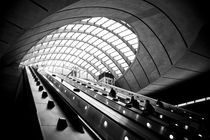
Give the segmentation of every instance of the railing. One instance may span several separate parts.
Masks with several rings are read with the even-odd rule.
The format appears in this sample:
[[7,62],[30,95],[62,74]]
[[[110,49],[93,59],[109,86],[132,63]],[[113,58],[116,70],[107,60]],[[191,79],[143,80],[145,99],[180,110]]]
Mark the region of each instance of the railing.
[[[207,137],[205,130],[204,131],[201,124],[200,126],[200,121],[204,121],[201,119],[198,121],[189,117],[193,115],[191,113],[188,117],[184,116],[182,110],[171,108],[164,108],[158,107],[153,104],[153,108],[154,107],[156,111],[156,115],[150,115],[145,117],[145,118],[141,115],[143,111],[133,108],[126,108],[124,104],[118,102],[118,103],[114,101],[109,97],[103,97],[101,94],[103,93],[107,93],[107,91],[101,90],[104,88],[98,88],[94,85],[98,84],[96,83],[93,84],[77,78],[70,77],[72,78],[68,78],[61,76],[60,77],[61,79],[65,79],[66,82],[90,96],[105,105],[107,105],[114,110],[119,113],[138,123],[138,124],[148,128],[155,133],[159,134],[165,138],[171,139],[175,139],[179,138],[184,139],[202,139]],[[162,133],[161,131],[164,127],[164,131]],[[46,74],[51,77],[50,74]],[[150,99],[148,98],[144,97],[146,98],[144,99]],[[101,93],[100,95],[99,92],[101,92]],[[58,78],[57,81],[59,81]]]

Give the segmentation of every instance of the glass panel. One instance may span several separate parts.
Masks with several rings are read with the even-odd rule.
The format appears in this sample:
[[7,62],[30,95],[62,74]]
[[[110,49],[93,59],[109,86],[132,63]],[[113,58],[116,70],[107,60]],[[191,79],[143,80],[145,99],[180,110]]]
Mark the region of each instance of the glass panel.
[[85,43],[82,47],[81,45],[81,49],[83,49],[83,50],[89,46],[89,44]]
[[114,20],[110,20],[108,21],[101,25],[106,28],[107,27],[113,24],[114,23],[116,22]]
[[119,59],[121,60],[117,60],[119,61],[117,62],[121,64],[126,62],[125,61],[124,59]]
[[60,40],[56,40],[54,44],[54,46],[60,45],[58,44],[62,41]]
[[66,61],[69,60],[69,59],[71,56],[72,55],[67,55],[65,59]]
[[107,56],[106,56],[101,60],[106,61],[109,59]]
[[73,55],[77,50],[76,48],[73,48],[70,52],[69,54]]
[[122,67],[128,67],[128,64],[127,63],[123,63],[122,65],[121,63]]
[[50,58],[52,54],[48,54],[46,57],[46,59],[49,59]]
[[107,68],[103,67],[105,68],[102,68],[102,71],[108,71]]
[[71,37],[74,33],[73,32],[70,32],[66,35],[66,39],[70,39]]
[[135,34],[131,34],[122,38],[126,39],[124,40],[130,40],[137,37],[136,36]]
[[84,25],[78,30],[80,31],[84,31],[89,27],[91,26],[89,25]]
[[55,53],[58,53],[61,49],[63,47],[57,47],[55,51]]
[[73,62],[73,63],[77,63],[80,59],[78,57],[74,59]]
[[130,48],[126,47],[122,49],[121,48],[121,52],[124,52],[122,53],[130,51]]
[[85,54],[85,56],[83,56],[83,59],[86,60],[90,55],[89,54]]
[[138,44],[136,44],[132,45],[133,48],[137,50],[138,48]]
[[103,42],[101,43],[96,47],[101,48],[102,48],[106,45],[108,44],[105,42]]
[[72,49],[73,48],[68,47],[65,52],[65,53],[69,53]]
[[97,56],[102,53],[99,49],[97,52],[96,51],[94,55]]
[[89,33],[95,29],[97,28],[95,26],[91,26],[84,32]]
[[126,36],[133,33],[131,32],[133,31],[127,30],[124,31],[119,34],[119,36],[124,37],[122,36]]
[[128,41],[129,44],[137,44],[138,42],[138,40],[136,36],[134,39]]
[[63,47],[60,51],[60,53],[64,53],[67,48],[68,47]]
[[107,50],[107,53],[110,54],[115,51],[112,47],[111,49]]
[[68,60],[71,62],[77,57],[73,56],[70,56],[72,57]]
[[116,36],[114,36],[112,37],[107,40],[108,42],[112,42],[116,40],[118,40],[120,39]]
[[80,53],[79,56],[81,58],[87,53],[84,51]]
[[104,63],[108,64],[113,63],[111,62],[113,61],[109,60]]
[[[96,76],[100,75],[100,72],[96,72],[95,74]],[[94,73],[94,72],[93,71],[93,73]]]
[[[115,71],[119,69],[116,67],[111,68],[113,69],[113,71]],[[111,67],[111,65],[109,66]]]
[[127,57],[133,55],[134,55],[132,51],[129,51],[125,53],[125,57],[126,55]]
[[108,33],[108,31],[104,30],[102,31],[101,32],[97,34],[97,36],[101,37]]
[[120,49],[128,46],[124,43],[120,44],[116,46],[119,50]]
[[95,66],[97,66],[101,64],[100,60],[99,62],[98,60],[95,64]]
[[103,52],[102,54],[101,54],[98,56],[100,59],[106,56]]
[[83,67],[88,63],[85,61],[80,65]]
[[87,58],[87,61],[90,61],[95,57],[91,56]]
[[64,46],[66,44],[67,40],[63,40],[60,42],[60,46]]
[[93,64],[95,64],[98,60],[95,58],[90,62]]
[[117,56],[113,59],[118,60],[123,58],[119,55]]
[[53,35],[53,38],[56,39],[60,36],[60,33],[57,33]]
[[90,53],[93,54],[99,49],[93,48],[94,49],[90,50]]
[[85,50],[88,52],[94,48],[92,45],[89,45]]
[[74,33],[74,35],[70,38],[74,39],[78,39],[76,38],[82,34],[79,33]]
[[66,27],[67,30],[71,30],[74,26],[74,24],[71,24]]
[[54,59],[56,55],[57,54],[52,54],[51,59]]
[[109,33],[104,36],[102,38],[106,40],[114,35],[111,33]]
[[100,69],[104,68],[104,67],[102,64],[97,67]]
[[59,59],[61,55],[62,54],[57,54],[56,58],[54,59]]
[[93,18],[92,18],[87,22],[94,23],[100,19],[102,18],[100,17],[95,17]]
[[131,55],[133,56],[129,56],[128,58],[130,61],[134,60],[135,56],[136,55]]
[[96,46],[102,42],[104,42],[100,39],[99,39],[94,42],[93,43],[94,46]]
[[83,24],[76,24],[73,28],[73,30],[77,31],[82,25]]
[[77,64],[80,65],[83,61],[84,60],[80,59]]
[[107,21],[108,19],[104,17],[103,16],[100,20],[95,23],[96,25],[100,25]]
[[94,37],[92,38],[87,42],[91,44],[97,40],[99,38]]
[[102,31],[104,29],[98,28],[94,30],[94,32],[93,30],[91,34],[95,35]]
[[80,42],[75,46],[78,48],[80,48],[84,43],[85,42]]
[[92,72],[92,73],[96,73],[97,71],[95,68]]
[[60,39],[64,39],[67,33],[61,33],[59,37]]
[[87,63],[87,65],[85,65],[85,67],[87,70],[90,66],[91,65]]
[[94,69],[92,66],[91,67],[90,66],[88,70],[91,71]]
[[118,55],[119,55],[119,53],[115,51],[116,52],[114,52],[110,54],[112,56],[110,57],[114,57]]
[[123,25],[120,25],[122,24],[115,22],[117,23],[115,23],[109,27],[108,28],[109,30],[113,30]]
[[74,42],[70,45],[73,47],[74,47],[80,42],[78,41],[72,41]]
[[81,50],[77,50],[74,54],[76,56],[78,56],[81,52]]
[[[112,67],[116,67],[117,66],[113,63],[112,63],[109,65],[112,69]],[[118,68],[117,67],[117,69],[118,69]]]
[[65,45],[66,46],[70,46],[70,44],[74,41],[72,40],[68,40]]
[[47,53],[50,51],[50,48],[46,48],[44,52]]
[[91,38],[93,37],[91,35],[87,35],[87,36],[82,40],[86,42]]
[[63,59],[68,55],[64,54],[60,57],[61,60],[65,60]]

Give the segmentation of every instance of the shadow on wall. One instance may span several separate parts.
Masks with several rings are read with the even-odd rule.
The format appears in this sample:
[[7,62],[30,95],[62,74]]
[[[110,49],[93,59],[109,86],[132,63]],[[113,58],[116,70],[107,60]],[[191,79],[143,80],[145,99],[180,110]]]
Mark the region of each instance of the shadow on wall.
[[209,80],[210,74],[210,70],[199,75],[193,77],[181,82],[170,86],[164,89],[148,94],[147,96],[154,98],[159,99],[174,105],[181,103],[182,103],[193,100],[203,98],[201,97],[206,97],[210,96]]
[[194,41],[191,47],[191,50],[198,52],[202,55],[207,57],[210,58],[210,41],[209,37],[210,31],[210,22],[206,22],[208,23],[205,23],[198,34],[198,38]]

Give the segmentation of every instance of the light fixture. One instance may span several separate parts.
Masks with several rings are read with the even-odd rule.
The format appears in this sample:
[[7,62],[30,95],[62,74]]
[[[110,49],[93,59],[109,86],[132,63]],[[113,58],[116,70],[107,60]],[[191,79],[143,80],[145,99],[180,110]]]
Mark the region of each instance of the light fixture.
[[128,140],[130,139],[126,136],[125,135],[124,140]]
[[107,121],[104,121],[103,126],[106,128],[108,125]]
[[174,139],[174,137],[171,133],[169,136],[170,139]]
[[147,122],[146,124],[148,128],[151,128],[151,124]]
[[200,134],[197,135],[202,138],[202,135]]
[[185,125],[184,129],[185,128],[187,130],[189,128],[188,125]]
[[87,106],[85,106],[85,110],[87,110]]

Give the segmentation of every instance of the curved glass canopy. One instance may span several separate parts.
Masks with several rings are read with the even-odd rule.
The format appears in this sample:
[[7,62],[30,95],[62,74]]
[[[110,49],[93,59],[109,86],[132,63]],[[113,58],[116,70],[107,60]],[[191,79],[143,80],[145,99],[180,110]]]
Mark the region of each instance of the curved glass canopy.
[[89,74],[96,80],[100,73],[106,72],[110,72],[117,78],[121,76],[128,68],[134,60],[138,47],[138,40],[137,36],[132,29],[130,25],[121,20],[117,21],[118,20],[109,19],[105,17],[94,17],[78,21],[68,25],[63,26],[49,34],[43,38],[34,46],[33,46],[23,58],[21,62],[22,65],[37,65],[40,67],[49,69],[53,67],[72,70],[71,69],[76,67],[81,70],[85,71]]

